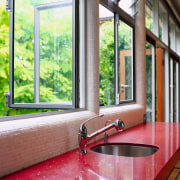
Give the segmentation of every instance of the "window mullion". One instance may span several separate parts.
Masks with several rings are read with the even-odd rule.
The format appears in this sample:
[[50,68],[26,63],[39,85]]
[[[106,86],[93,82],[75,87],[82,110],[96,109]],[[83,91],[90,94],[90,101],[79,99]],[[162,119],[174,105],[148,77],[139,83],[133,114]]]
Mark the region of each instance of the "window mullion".
[[9,103],[5,105],[11,107],[14,102],[14,2],[13,0],[11,1],[10,20],[10,36],[9,53],[9,92],[10,90],[9,99]]
[[114,44],[115,42],[114,47],[115,47],[114,54],[115,58],[114,56],[115,60],[115,77],[114,75],[115,79],[115,104],[119,104],[120,95],[119,88],[119,60],[118,45],[118,31],[119,19],[119,15],[117,14],[115,14],[114,17],[115,18],[114,23]]
[[73,53],[72,74],[73,77],[71,78],[73,79],[72,86],[72,104],[73,108],[78,107],[79,107],[79,0],[75,0],[74,2],[73,0],[73,27],[74,31],[73,32],[72,49],[73,49],[72,53]]
[[155,46],[152,46],[152,122],[155,122],[156,118],[155,120],[156,108],[156,103],[155,105],[156,99],[155,101],[156,97],[156,54],[155,50],[156,52]]
[[40,13],[38,8],[35,8],[34,11],[34,78],[35,76],[34,81],[34,103],[39,103],[40,99]]

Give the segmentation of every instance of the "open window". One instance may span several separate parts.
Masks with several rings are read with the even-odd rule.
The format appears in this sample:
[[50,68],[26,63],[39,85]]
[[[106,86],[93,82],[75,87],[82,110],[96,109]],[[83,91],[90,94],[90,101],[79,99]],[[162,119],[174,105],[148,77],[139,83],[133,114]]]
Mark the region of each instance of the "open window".
[[179,111],[178,113],[179,107],[179,64],[177,60],[176,62],[176,59],[172,57],[170,59],[169,73],[170,81],[169,85],[170,105],[170,115],[169,113],[170,118],[170,122],[179,122]]
[[152,41],[152,44],[149,42],[146,43],[146,117],[148,122],[153,122],[158,121],[162,122],[164,119],[163,109],[164,99],[164,74],[163,55],[164,53],[162,48],[155,44],[156,43]]
[[134,24],[129,22],[125,20],[120,16],[119,11],[116,12],[115,6],[119,8],[116,4],[112,3],[111,9],[106,8],[105,2],[103,0],[102,5],[100,3],[99,10],[99,21],[100,43],[99,47],[100,49],[100,106],[116,105],[127,102],[131,102],[135,100],[134,91],[134,32]]
[[78,107],[79,101],[79,63],[78,65],[79,57],[78,58],[79,51],[78,44],[79,39],[78,34],[79,30],[78,28],[79,24],[78,20],[79,12],[79,5],[78,0],[40,0],[36,1],[30,0],[23,1],[19,0],[13,0],[8,8],[10,11],[10,67],[9,90],[6,94],[6,105],[12,108],[54,108],[56,109],[61,108],[65,109]]

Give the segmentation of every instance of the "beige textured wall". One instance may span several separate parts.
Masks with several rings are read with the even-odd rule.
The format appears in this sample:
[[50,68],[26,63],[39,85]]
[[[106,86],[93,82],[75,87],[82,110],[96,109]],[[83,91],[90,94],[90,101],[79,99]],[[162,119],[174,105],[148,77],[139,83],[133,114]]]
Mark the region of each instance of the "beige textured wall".
[[126,105],[101,109],[99,107],[99,38],[98,11],[99,11],[98,7],[99,1],[97,0],[90,1],[86,0],[86,13],[86,37],[87,41],[86,48],[86,78],[86,85],[87,111],[83,111],[63,114],[18,120],[2,122],[0,124],[0,177],[37,163],[74,149],[78,147],[78,130],[81,123],[88,118],[100,113],[106,115],[102,118],[96,119],[87,124],[88,132],[90,133],[100,128],[104,127],[106,121],[109,119],[113,121],[118,118],[122,119],[125,123],[126,129],[139,124],[143,122],[143,118],[145,111],[145,59],[144,55],[145,47],[145,33],[140,26],[144,26],[144,19],[142,16],[144,13],[144,5],[140,5],[145,0],[139,1],[138,7],[141,13],[137,14],[137,20],[141,21],[139,24],[137,21],[136,44],[140,44],[136,48],[136,96],[137,104]]
[[86,10],[87,15],[86,18],[86,33],[87,37],[86,38],[88,43],[86,44],[87,48],[86,52],[87,52],[86,60],[87,66],[87,85],[86,83],[87,91],[87,109],[98,114],[99,112],[99,17],[99,3],[97,0],[95,1],[85,1],[87,2],[87,6],[88,8]]
[[136,8],[137,13],[136,16],[135,21],[136,19],[135,28],[135,61],[136,79],[136,101],[139,105],[140,104],[145,107],[146,105],[146,64],[146,59],[145,50],[146,40],[145,21],[145,0],[139,0],[141,1],[137,1]]

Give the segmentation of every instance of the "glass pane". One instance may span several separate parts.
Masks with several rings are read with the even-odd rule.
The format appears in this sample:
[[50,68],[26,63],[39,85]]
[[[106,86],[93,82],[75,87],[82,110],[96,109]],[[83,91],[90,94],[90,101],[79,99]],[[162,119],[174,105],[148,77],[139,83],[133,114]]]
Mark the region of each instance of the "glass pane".
[[131,8],[134,8],[130,6],[133,4],[134,0],[121,0],[119,3],[119,7],[121,8],[127,13],[132,16],[133,14],[133,9]]
[[120,72],[119,76],[120,82],[120,101],[133,100],[133,29],[125,23],[122,21],[120,21],[119,24],[118,34],[119,36],[118,42],[119,56]]
[[171,18],[169,21],[169,36],[170,40],[169,38],[170,44],[170,48],[173,50],[175,50],[175,37],[176,39],[175,34],[175,24]]
[[[39,100],[35,103],[42,102],[48,102],[72,104],[72,1],[54,0],[25,0],[27,1],[15,0],[15,15],[14,48],[14,103],[34,103],[35,96]],[[39,72],[39,78],[34,74]],[[36,66],[39,62],[39,68]]]
[[153,82],[154,84],[153,75],[153,58],[152,53],[153,55],[152,47],[153,46],[148,43],[146,43],[146,117],[148,122],[152,121],[153,117],[153,95],[154,97],[153,92]]
[[170,62],[169,71],[170,82],[169,86],[170,100],[170,122],[173,122],[173,61],[171,58]]
[[166,9],[164,7],[160,2],[159,4],[159,37],[164,43],[168,44],[168,17]]
[[7,109],[8,109],[5,105],[5,91],[6,93],[9,89],[9,13],[10,12],[6,11],[6,0],[0,0],[0,116],[7,116],[8,114]]
[[177,85],[178,85],[177,83],[178,77],[177,79],[178,75],[178,69],[177,71],[178,66],[178,63],[175,61],[173,61],[173,120],[174,122],[178,122],[177,117],[178,110],[177,107],[178,100],[177,97],[178,97],[177,92],[178,92],[177,89],[178,88]]
[[163,24],[163,18],[162,20],[163,16],[161,14],[159,17],[159,37],[162,41],[162,36],[163,26],[162,28]]
[[[45,10],[40,11],[40,102],[64,102],[62,103],[68,102],[72,104],[72,6],[62,6],[62,7]],[[49,96],[47,97],[44,91],[48,92]]]
[[33,103],[34,101],[34,11],[33,7],[30,3],[32,2],[30,1],[24,1],[19,0],[15,1],[15,23],[14,28],[15,26],[14,35],[14,102],[17,103]]
[[99,15],[99,22],[100,42],[100,90],[100,105],[102,106],[111,105],[115,103],[114,100],[115,100],[114,95],[114,14],[110,11],[101,5],[100,4]]
[[146,28],[150,30],[152,33],[153,31],[153,3],[152,5],[153,2],[149,0],[146,0],[145,9],[145,18]]
[[180,30],[176,25],[176,39],[175,37],[176,41],[176,52],[179,56],[180,54]]

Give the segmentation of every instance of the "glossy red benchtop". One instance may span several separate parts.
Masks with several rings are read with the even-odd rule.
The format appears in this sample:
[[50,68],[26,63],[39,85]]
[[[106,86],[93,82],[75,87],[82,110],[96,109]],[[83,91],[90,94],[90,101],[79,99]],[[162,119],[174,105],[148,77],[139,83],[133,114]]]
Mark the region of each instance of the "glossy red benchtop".
[[79,154],[77,149],[41,163],[6,177],[3,179],[10,180],[28,180],[49,179],[58,180],[62,179],[73,180],[99,180],[97,179],[106,180],[115,180],[113,179],[122,180],[128,180],[132,179],[143,180],[150,180],[155,178],[175,153],[180,147],[180,123],[163,123],[158,122],[154,123],[148,123],[137,126],[127,130],[123,132],[109,137],[109,142],[116,143],[134,143],[154,145],[159,147],[159,150],[154,154],[150,156],[142,157],[130,157],[114,156],[102,154],[97,153],[90,150],[90,147],[104,142],[102,140],[87,146],[87,154]]

